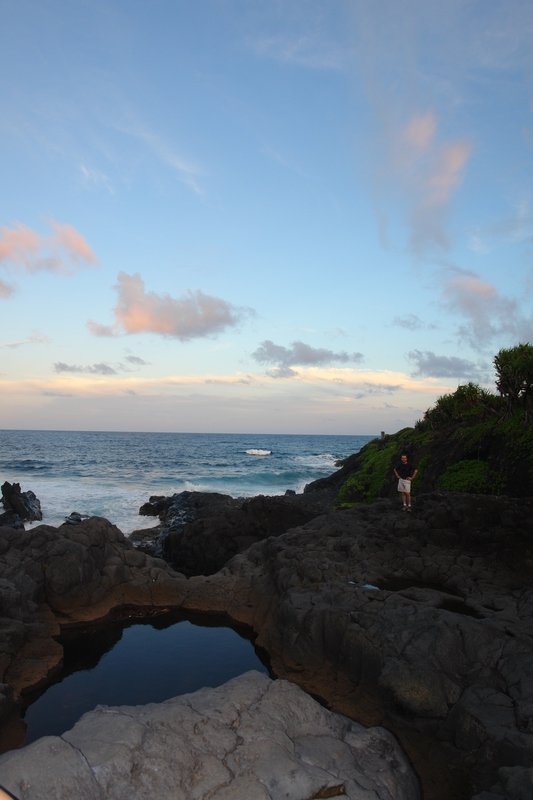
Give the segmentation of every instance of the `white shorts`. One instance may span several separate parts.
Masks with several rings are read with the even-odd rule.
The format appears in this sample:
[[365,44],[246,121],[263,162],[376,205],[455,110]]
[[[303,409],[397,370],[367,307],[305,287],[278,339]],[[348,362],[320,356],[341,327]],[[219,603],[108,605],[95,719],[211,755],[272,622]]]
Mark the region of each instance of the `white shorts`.
[[411,481],[406,479],[402,479],[400,478],[398,482],[398,492],[409,493],[411,492]]

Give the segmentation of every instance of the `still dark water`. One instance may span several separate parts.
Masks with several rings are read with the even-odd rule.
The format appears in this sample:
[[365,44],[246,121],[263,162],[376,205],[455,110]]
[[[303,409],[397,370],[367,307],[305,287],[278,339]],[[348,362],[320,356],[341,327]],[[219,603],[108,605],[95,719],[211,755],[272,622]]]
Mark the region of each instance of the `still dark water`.
[[116,623],[101,629],[83,631],[70,640],[61,640],[65,650],[63,678],[50,687],[37,699],[26,709],[25,720],[27,726],[26,745],[45,735],[60,735],[71,728],[82,715],[99,705],[136,705],[158,702],[205,687],[217,687],[230,679],[253,669],[268,674],[268,669],[255,651],[252,642],[231,628],[209,624],[196,624],[173,616],[165,615],[142,622]]

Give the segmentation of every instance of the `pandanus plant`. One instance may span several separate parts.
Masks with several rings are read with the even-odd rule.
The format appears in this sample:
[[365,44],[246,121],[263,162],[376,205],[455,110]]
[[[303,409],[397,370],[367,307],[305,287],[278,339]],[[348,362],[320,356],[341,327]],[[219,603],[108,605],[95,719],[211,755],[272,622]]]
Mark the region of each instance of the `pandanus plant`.
[[496,385],[497,390],[507,401],[506,415],[510,416],[521,408],[525,410],[525,422],[529,423],[533,417],[533,345],[526,343],[521,343],[514,347],[501,349],[493,360],[497,376]]

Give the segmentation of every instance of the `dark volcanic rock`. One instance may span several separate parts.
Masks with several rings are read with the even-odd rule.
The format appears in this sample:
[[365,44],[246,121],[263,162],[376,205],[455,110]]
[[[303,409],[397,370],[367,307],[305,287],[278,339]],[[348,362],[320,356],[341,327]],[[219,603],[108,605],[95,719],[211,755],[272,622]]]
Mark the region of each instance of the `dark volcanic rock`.
[[341,486],[356,468],[359,462],[359,453],[356,453],[336,463],[335,466],[339,465],[341,468],[327,477],[315,480],[305,486],[304,493],[313,493],[319,491],[330,490],[336,494]]
[[139,510],[139,515],[148,516],[158,516],[167,511],[172,504],[174,499],[178,495],[174,495],[169,497],[165,496],[150,496],[149,502],[143,504]]
[[498,768],[533,769],[533,501],[434,492],[420,498],[413,515],[402,514],[397,503],[386,500],[348,510],[331,512],[281,536],[256,543],[203,586],[203,602],[224,605],[232,617],[252,625],[259,634],[257,642],[268,651],[275,672],[326,699],[332,708],[366,724],[383,724],[399,736],[424,780],[426,797],[454,798],[491,787],[501,780]]
[[215,573],[236,554],[242,552],[254,543],[268,537],[280,535],[289,529],[306,523],[332,505],[331,495],[322,493],[310,498],[301,495],[277,496],[258,496],[247,500],[237,499],[217,494],[185,492],[174,496],[175,500],[165,513],[165,527],[168,533],[163,535],[163,555],[177,569],[187,575],[209,575]]
[[4,527],[0,529],[0,679],[19,693],[41,686],[61,664],[62,648],[53,638],[59,634],[61,625],[104,618],[113,611],[135,606],[153,609],[179,606],[184,596],[185,579],[171,569],[164,561],[153,559],[137,551],[117,528],[104,519],[93,517],[74,526],[64,525],[58,529],[42,525],[30,531],[18,530]]
[[[171,607],[226,615],[254,629],[278,676],[288,678],[327,702],[332,709],[367,725],[384,725],[398,736],[423,780],[425,800],[462,800],[477,792],[511,800],[528,797],[533,758],[533,500],[436,492],[418,497],[412,515],[403,514],[398,503],[387,499],[345,510],[331,511],[331,495],[314,492],[294,497],[258,498],[248,501],[192,493],[178,501],[175,522],[179,545],[198,565],[200,548],[213,550],[221,560],[235,546],[244,547],[246,535],[260,538],[213,576],[186,578],[138,551],[108,522],[94,517],[74,527],[39,527],[30,532],[0,529],[0,639],[1,679],[18,692],[43,682],[61,660],[61,648],[53,638],[61,626],[101,618],[119,609]],[[276,535],[276,529],[298,510],[315,515],[309,522]]]
[[19,520],[38,521],[42,520],[42,515],[40,503],[32,491],[21,492],[20,484],[16,483],[12,484],[6,481],[1,487],[2,495],[2,502],[6,513],[0,517],[0,525],[9,525],[13,522],[19,527],[17,523]]
[[83,519],[89,519],[91,516],[87,515],[74,511],[69,516],[65,517],[65,524],[76,525],[80,524]]
[[[229,496],[216,493],[206,493],[185,491],[168,497],[162,496],[150,496],[150,502],[141,506],[139,513],[146,516],[159,516],[160,524],[152,529],[142,529],[132,532],[130,539],[138,544],[138,549],[148,554],[158,558],[162,557],[172,562],[175,548],[165,541],[170,536],[181,535],[186,525],[195,521],[198,516],[210,516],[217,517],[221,509],[231,506],[239,507],[242,501],[233,499]],[[192,569],[190,574],[197,574],[202,571]],[[179,570],[178,563],[173,564]]]
[[0,515],[0,527],[10,527],[14,529],[24,529],[24,524],[18,515],[12,512],[7,512]]

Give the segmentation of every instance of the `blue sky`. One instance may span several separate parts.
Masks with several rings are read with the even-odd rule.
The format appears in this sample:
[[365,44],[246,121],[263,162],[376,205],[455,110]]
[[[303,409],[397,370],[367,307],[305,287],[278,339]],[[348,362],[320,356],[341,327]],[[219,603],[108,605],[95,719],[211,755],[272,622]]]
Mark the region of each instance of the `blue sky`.
[[3,0],[0,36],[0,409],[3,428],[311,433],[379,433],[412,425],[437,396],[469,380],[493,387],[492,357],[502,347],[533,339],[533,7],[529,1],[351,0],[150,0]]

